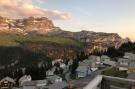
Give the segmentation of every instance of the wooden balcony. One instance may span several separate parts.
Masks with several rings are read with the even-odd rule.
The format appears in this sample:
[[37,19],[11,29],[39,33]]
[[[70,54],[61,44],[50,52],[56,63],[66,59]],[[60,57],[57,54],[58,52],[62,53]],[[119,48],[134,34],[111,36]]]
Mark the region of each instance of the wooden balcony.
[[99,75],[97,76],[87,85],[82,89],[135,89],[135,80],[123,78],[108,76],[103,75]]

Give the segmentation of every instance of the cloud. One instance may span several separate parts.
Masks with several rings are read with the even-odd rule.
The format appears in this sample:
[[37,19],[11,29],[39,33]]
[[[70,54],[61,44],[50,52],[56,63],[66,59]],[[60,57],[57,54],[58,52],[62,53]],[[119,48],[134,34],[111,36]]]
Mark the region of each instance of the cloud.
[[[52,19],[59,20],[66,20],[71,18],[71,16],[67,13],[61,12],[57,10],[49,10],[44,8],[40,8],[40,7],[34,5],[33,3],[34,1],[37,2],[37,0],[0,0],[0,15],[4,16],[8,16],[16,18],[18,18],[30,16],[45,16]],[[42,0],[39,0],[39,1],[43,1]],[[44,1],[45,1],[47,0],[43,0]]]

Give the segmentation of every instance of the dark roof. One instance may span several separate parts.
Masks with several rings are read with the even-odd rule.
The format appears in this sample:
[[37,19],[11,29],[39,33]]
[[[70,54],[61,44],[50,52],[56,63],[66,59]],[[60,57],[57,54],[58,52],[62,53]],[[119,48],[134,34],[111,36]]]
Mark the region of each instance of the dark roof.
[[26,82],[25,83],[24,81],[23,86],[36,86],[36,81],[28,81]]
[[36,80],[34,81],[28,81],[23,83],[23,86],[36,86],[38,84],[44,84],[48,81],[44,80]]
[[135,68],[135,62],[131,62],[129,66],[129,68]]
[[66,82],[59,82],[52,84],[43,88],[48,89],[46,88],[50,89],[65,89],[69,86],[68,85]]
[[126,78],[131,79],[135,80],[135,73],[131,73],[127,75],[129,76]]

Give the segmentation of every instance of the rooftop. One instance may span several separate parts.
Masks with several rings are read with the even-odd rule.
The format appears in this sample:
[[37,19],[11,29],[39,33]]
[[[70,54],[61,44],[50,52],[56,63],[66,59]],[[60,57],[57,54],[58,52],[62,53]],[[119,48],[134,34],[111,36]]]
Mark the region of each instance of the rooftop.
[[14,79],[11,78],[7,76],[8,77],[3,78],[0,82],[0,83],[4,81],[9,81],[15,84],[15,83]]

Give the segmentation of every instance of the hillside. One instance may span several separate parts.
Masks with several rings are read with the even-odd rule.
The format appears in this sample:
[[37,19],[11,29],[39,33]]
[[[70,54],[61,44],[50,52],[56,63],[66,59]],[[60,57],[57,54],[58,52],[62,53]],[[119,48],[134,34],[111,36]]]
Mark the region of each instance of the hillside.
[[[0,34],[1,32],[0,39],[0,46],[5,46],[10,47],[21,46],[21,44],[25,43],[25,44],[27,43],[39,46],[42,45],[46,45],[46,47],[53,45],[52,49],[54,47],[58,48],[59,46],[60,48],[65,46],[66,49],[67,45],[69,47],[77,47],[82,48],[78,50],[82,50],[86,53],[84,54],[89,54],[95,51],[102,52],[107,51],[108,48],[111,47],[119,48],[123,43],[126,43],[130,41],[131,40],[127,38],[125,39],[121,38],[117,33],[110,33],[98,32],[88,31],[84,30],[79,32],[75,32],[65,31],[54,25],[52,20],[49,19],[45,17],[31,17],[19,19],[15,19],[4,17],[0,17]],[[36,48],[36,46],[33,47]],[[33,43],[30,43],[31,42]],[[51,44],[48,44],[49,43]],[[57,44],[57,47],[56,46]]]
[[62,45],[73,46],[82,47],[82,44],[78,41],[67,38],[58,37],[54,36],[41,36],[37,35],[39,36],[34,35],[36,36],[30,35],[28,35],[24,36],[26,35],[21,35],[7,34],[0,34],[0,46],[8,46],[8,47],[12,46],[10,47],[15,46],[20,46],[20,43],[26,42],[30,41],[28,42],[37,42],[52,43],[53,44],[54,43]]
[[[120,37],[117,33],[105,33],[101,32],[85,31],[75,32],[65,31],[54,25],[52,20],[47,19],[49,18],[43,17],[31,17],[19,19],[14,19],[0,16],[0,72],[1,78],[8,75],[10,76],[13,74],[9,74],[19,70],[28,69],[32,68],[33,71],[33,67],[41,65],[45,67],[45,71],[48,69],[52,68],[52,61],[54,60],[61,59],[65,62],[66,62],[71,59],[76,60],[74,59],[78,59],[83,60],[81,59],[88,57],[86,56],[92,53],[102,53],[107,51],[108,54],[108,48],[112,47],[116,48],[116,50],[124,43],[126,43],[130,41],[130,39],[124,39]],[[114,54],[118,54],[122,52],[111,51],[113,52],[117,52]],[[34,73],[30,71],[29,72],[31,73],[36,75],[34,76],[38,76]],[[19,74],[21,74],[20,71]]]
[[74,39],[79,41],[85,45],[84,50],[87,54],[94,52],[92,51],[97,51],[102,52],[107,51],[108,48],[111,47],[119,48],[123,43],[126,43],[130,41],[130,39],[128,38],[123,39],[123,38],[119,36],[120,35],[116,33],[112,33],[96,32],[83,30],[83,31],[78,32],[62,31],[56,33],[55,31],[55,34],[50,34],[48,35],[55,36],[64,37]]
[[[0,65],[9,65],[17,61],[19,62],[15,65],[22,66],[27,65],[27,62],[30,66],[30,64],[36,62],[38,63],[42,61],[48,62],[46,61],[49,59],[53,60],[58,59],[72,59],[76,58],[77,52],[79,52],[83,47],[83,45],[78,41],[67,38],[57,37],[44,36],[30,35],[25,35],[27,36],[22,35],[6,34],[0,34]],[[1,66],[0,67],[1,69]]]

